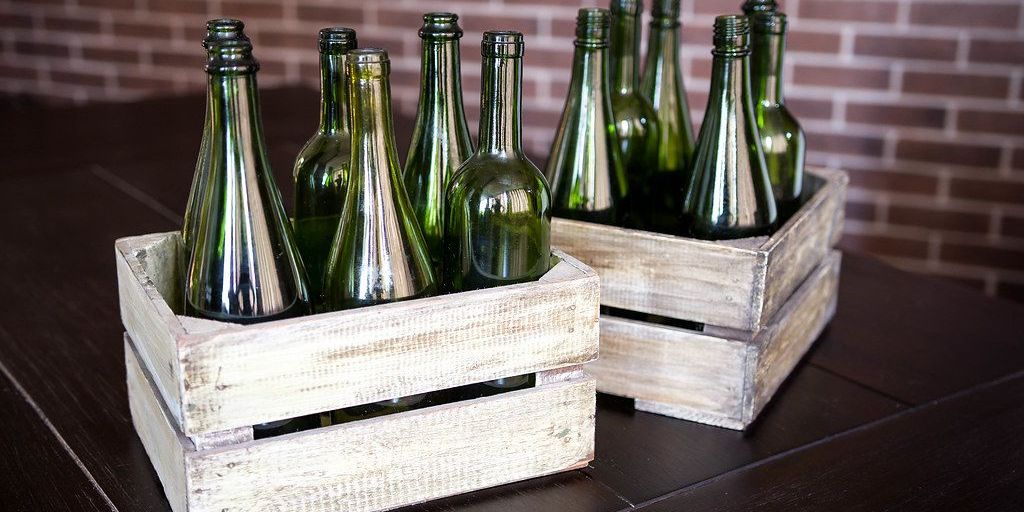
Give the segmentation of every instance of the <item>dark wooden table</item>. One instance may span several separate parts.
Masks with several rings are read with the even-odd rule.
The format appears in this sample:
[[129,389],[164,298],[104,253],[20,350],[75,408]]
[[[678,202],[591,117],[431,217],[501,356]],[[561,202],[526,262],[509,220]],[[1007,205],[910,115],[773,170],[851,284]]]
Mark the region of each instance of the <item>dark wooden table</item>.
[[[415,510],[545,511],[686,510],[1022,510],[1024,502],[1024,306],[989,299],[972,290],[895,270],[868,257],[849,254],[844,257],[838,312],[832,324],[751,430],[741,433],[633,411],[628,400],[599,396],[596,460],[586,469],[427,503]],[[0,511],[74,510],[165,511],[169,506],[129,419],[112,245],[115,237],[178,229],[193,171],[204,107],[201,95],[131,104],[58,109],[9,109],[0,111],[0,192],[0,287],[7,297],[0,311]],[[263,119],[273,163],[288,203],[291,160],[316,123],[317,93],[304,89],[265,91]],[[409,140],[410,121],[397,122],[399,143]]]

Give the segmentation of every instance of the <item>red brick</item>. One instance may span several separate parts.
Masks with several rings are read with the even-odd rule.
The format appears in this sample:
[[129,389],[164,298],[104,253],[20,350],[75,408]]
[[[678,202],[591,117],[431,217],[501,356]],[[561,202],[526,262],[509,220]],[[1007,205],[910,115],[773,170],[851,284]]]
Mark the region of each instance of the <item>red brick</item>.
[[913,207],[894,204],[889,207],[888,222],[894,225],[904,225],[921,227],[945,231],[956,231],[983,234],[987,233],[990,221],[990,216],[983,213],[944,210]]
[[1024,204],[1024,182],[1017,182],[997,180],[985,180],[961,178],[953,178],[950,183],[950,195],[955,198],[962,199],[969,199],[989,202],[1006,203],[1017,205]]
[[10,13],[5,12],[0,14],[0,27],[7,28],[32,28],[33,25],[31,17],[27,15]]
[[849,169],[850,187],[882,191],[887,191],[934,196],[938,189],[938,180],[936,176],[909,173],[892,170],[871,170]]
[[207,1],[203,0],[147,0],[146,4],[149,11],[157,13],[166,13],[196,15],[211,16]]
[[845,208],[845,215],[847,219],[866,221],[874,221],[876,217],[876,208],[875,203],[851,201],[846,201]]
[[866,22],[896,22],[897,6],[896,2],[849,0],[801,0],[798,13],[800,18]]
[[165,79],[142,75],[119,75],[116,79],[118,86],[127,89],[135,90],[158,91],[168,91],[173,90],[174,86],[173,80]]
[[93,33],[97,33],[101,31],[101,25],[98,19],[83,15],[76,17],[67,17],[47,14],[43,19],[43,27],[48,30],[55,31],[72,32]]
[[572,62],[572,53],[568,51],[534,47],[532,49],[528,43],[525,47],[523,60],[525,69],[532,69],[536,67],[540,67],[553,68],[563,70],[567,73],[571,70]]
[[925,241],[902,238],[879,234],[859,234],[847,233],[842,236],[841,246],[846,249],[880,255],[923,259],[927,257],[928,245]]
[[1001,220],[1001,226],[1000,233],[1004,236],[1016,238],[1024,238],[1024,217],[1004,216]]
[[91,7],[95,7],[109,10],[110,9],[124,9],[128,10],[134,8],[136,0],[76,0],[76,3],[80,6]]
[[711,77],[712,65],[711,59],[694,59],[690,61],[689,72],[690,76],[697,78],[702,78],[707,79]]
[[16,41],[14,47],[15,53],[26,55],[44,56],[67,57],[71,54],[68,46],[63,44],[43,42]]
[[1020,5],[973,2],[952,3],[922,2],[911,3],[910,14],[910,22],[914,24],[978,28],[985,27],[1010,29],[1017,28],[1020,14]]
[[839,52],[841,43],[841,38],[838,32],[816,32],[794,31],[788,34],[786,44],[786,49],[790,51],[795,51],[809,53],[823,53],[834,54]]
[[886,69],[859,69],[844,67],[805,65],[798,64],[794,68],[794,82],[801,85],[810,85],[857,89],[888,89],[890,81],[890,71]]
[[893,36],[861,35],[856,36],[854,43],[854,53],[860,55],[909,59],[938,60],[951,61],[956,58],[957,46],[957,41],[953,39]]
[[155,50],[152,54],[152,58],[153,64],[159,67],[177,67],[201,69],[205,62],[205,56],[200,50],[193,53],[182,53],[160,50]]
[[958,129],[962,131],[988,133],[997,133],[1020,136],[1024,135],[1024,111],[1011,112],[997,111],[962,110],[958,113],[957,124]]
[[909,71],[904,74],[903,81],[903,92],[949,96],[1003,98],[1007,97],[1009,86],[1009,77],[994,75],[976,75],[960,73],[938,73]]
[[1024,147],[1019,147],[1013,150],[1011,166],[1015,169],[1024,169]]
[[945,141],[940,142],[911,140],[904,139],[898,142],[896,152],[896,158],[901,159],[967,166],[994,168],[998,166],[1001,149],[995,146],[978,145]]
[[[308,5],[301,3],[298,6],[298,18],[302,20],[316,22],[322,25],[327,26],[339,25],[344,26],[358,26],[366,22],[362,8],[351,6],[329,5]],[[381,20],[381,24],[390,26],[393,20],[391,15],[385,16],[383,12],[379,16]]]
[[114,48],[102,47],[84,47],[82,50],[82,55],[85,60],[101,62],[110,62],[131,64],[140,62],[140,54],[135,48],[119,47]]
[[1024,302],[1024,283],[1017,283],[1000,281],[997,285],[996,295],[1000,298],[1020,302]]
[[975,289],[981,291],[985,291],[987,286],[986,281],[981,278],[958,276],[948,276],[940,275],[938,277],[946,281]]
[[944,108],[860,103],[850,102],[846,108],[846,120],[853,123],[859,123],[883,126],[893,125],[897,126],[941,128],[945,125],[945,112]]
[[35,80],[39,79],[39,74],[37,70],[31,67],[4,64],[0,64],[0,77],[8,79]]
[[52,81],[59,83],[74,85],[101,86],[105,85],[105,79],[103,76],[94,74],[58,70],[54,70],[49,73]]
[[1015,270],[1024,270],[1024,246],[1007,246],[999,247],[987,245],[979,245],[945,242],[940,246],[940,260],[945,261],[966,264]]
[[162,40],[170,39],[172,33],[170,25],[157,23],[139,22],[115,21],[113,28],[115,36],[122,37],[135,37],[147,39]]
[[[508,30],[521,31],[526,37],[538,34],[538,20],[534,17],[516,17],[501,15],[467,15],[465,16],[460,16],[460,24],[467,33],[481,34],[485,31],[498,30]],[[529,45],[529,38],[525,42]]]
[[785,100],[787,108],[799,119],[831,119],[833,111],[833,105],[831,100],[825,100],[795,97],[787,97]]
[[[699,14],[711,14],[734,13],[739,13],[742,0],[738,2],[733,0],[694,0],[694,11]],[[608,2],[600,2],[604,4]],[[648,4],[648,2],[643,3]]]
[[815,151],[833,153],[880,157],[883,150],[884,141],[880,138],[849,135],[837,133],[821,133],[808,131],[807,136],[807,146]]
[[295,48],[316,51],[318,47],[318,37],[317,33],[308,31],[300,32],[289,32],[266,29],[261,29],[252,36],[253,41],[257,48],[265,47],[268,48]]
[[684,45],[698,45],[707,48],[709,57],[712,44],[713,31],[711,27],[688,25],[683,25],[681,29],[681,40]]
[[995,63],[1001,63],[1019,65],[1024,65],[1024,40],[1004,40],[982,39],[971,39],[969,46],[969,60],[974,62]]
[[221,5],[221,12],[224,16],[228,17],[244,19],[251,18],[266,18],[279,20],[285,17],[283,3],[279,2],[256,2],[248,0],[222,0]]

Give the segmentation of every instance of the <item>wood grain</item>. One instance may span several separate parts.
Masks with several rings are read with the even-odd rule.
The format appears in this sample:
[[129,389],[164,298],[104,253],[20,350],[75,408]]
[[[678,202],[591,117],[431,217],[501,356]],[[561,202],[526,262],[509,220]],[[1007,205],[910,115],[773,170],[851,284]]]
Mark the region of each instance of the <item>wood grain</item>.
[[715,242],[557,218],[553,219],[552,244],[577,257],[601,275],[602,305],[734,329],[756,332],[770,321],[775,312],[833,246],[844,200],[847,178],[843,171],[809,168],[807,181],[818,189],[800,211],[771,237]]

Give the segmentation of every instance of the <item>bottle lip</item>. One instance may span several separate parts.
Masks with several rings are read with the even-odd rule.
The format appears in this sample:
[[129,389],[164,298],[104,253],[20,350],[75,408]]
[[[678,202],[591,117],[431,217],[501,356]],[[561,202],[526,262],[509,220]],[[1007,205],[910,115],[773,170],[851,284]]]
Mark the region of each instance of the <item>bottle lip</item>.
[[319,32],[318,44],[321,52],[331,53],[338,52],[343,53],[352,50],[358,46],[356,32],[353,28],[335,26],[323,28]]
[[738,57],[749,55],[750,51],[748,39],[749,31],[749,23],[747,17],[743,15],[720,15],[715,18],[713,33],[713,39],[714,47],[711,52],[715,56]]
[[355,78],[364,79],[375,79],[384,78],[388,76],[390,72],[390,62],[388,54],[386,50],[378,48],[359,48],[349,51],[347,55],[348,67],[350,75]]
[[785,14],[775,11],[758,11],[750,16],[751,24],[751,32],[755,33],[772,34],[784,34],[787,26],[787,18]]
[[252,54],[252,43],[247,39],[235,39],[231,40],[219,41],[208,49],[208,57],[205,69],[208,74],[229,75],[251,74],[257,72],[260,67],[258,60]]
[[608,34],[610,23],[610,10],[599,8],[581,8],[578,12],[576,20],[576,27],[575,32],[576,38],[574,42],[576,46],[595,48],[607,47],[609,43]]
[[458,15],[454,13],[444,12],[431,12],[423,15],[423,24],[418,33],[420,38],[425,39],[443,41],[456,39],[460,39],[463,35],[463,31],[458,22]]
[[524,51],[523,33],[516,31],[502,30],[484,31],[481,46],[481,54],[485,57],[508,58],[521,58]]
[[610,7],[610,11],[612,15],[620,15],[637,16],[641,14],[642,2],[639,0],[612,0]]
[[205,49],[210,49],[212,45],[226,41],[238,40],[249,41],[249,39],[244,32],[244,24],[241,20],[229,18],[219,18],[217,19],[208,20],[206,24],[207,32],[203,40],[202,45]]

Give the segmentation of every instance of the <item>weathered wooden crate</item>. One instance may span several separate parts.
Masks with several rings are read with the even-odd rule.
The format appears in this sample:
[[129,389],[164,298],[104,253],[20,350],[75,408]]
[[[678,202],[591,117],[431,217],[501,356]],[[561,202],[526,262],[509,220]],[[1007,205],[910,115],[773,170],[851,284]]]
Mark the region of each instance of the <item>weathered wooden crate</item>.
[[[174,232],[121,239],[116,244],[121,310],[126,330],[126,361],[132,418],[175,512],[250,510],[382,510],[585,466],[593,458],[595,381],[580,366],[598,356],[598,277],[589,267],[555,250],[552,270],[534,282],[246,326],[175,315],[172,305],[178,304],[178,237]],[[534,372],[537,386],[508,393],[256,440],[251,425]]]
[[[716,242],[555,218],[552,243],[580,258],[601,276],[601,305],[624,310],[620,315],[613,309],[601,318],[601,358],[587,367],[598,379],[598,391],[635,398],[638,409],[735,429],[748,427],[834,314],[841,255],[833,249],[841,233],[847,175],[840,170],[808,169],[804,205],[773,236]],[[637,321],[643,314],[661,316],[666,320]],[[696,330],[678,327],[680,320],[697,324]]]

